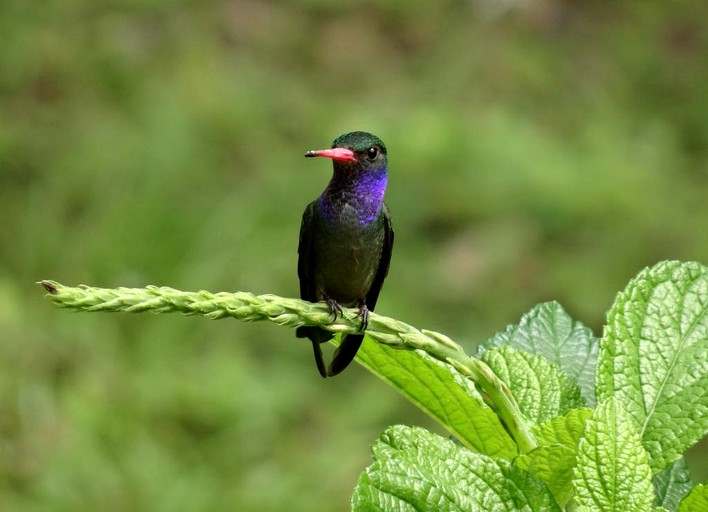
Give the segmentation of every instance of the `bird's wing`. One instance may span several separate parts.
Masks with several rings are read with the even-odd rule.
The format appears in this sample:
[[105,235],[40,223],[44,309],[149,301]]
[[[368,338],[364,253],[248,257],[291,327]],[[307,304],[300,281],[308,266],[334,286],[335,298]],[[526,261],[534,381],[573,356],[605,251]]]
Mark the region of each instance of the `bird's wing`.
[[[317,302],[314,272],[313,244],[315,206],[316,201],[308,205],[303,214],[299,238],[298,251],[298,273],[301,299],[313,302]],[[301,326],[296,329],[296,336],[300,338],[307,337],[312,341],[317,368],[321,376],[326,379],[327,375],[320,344],[332,338],[333,334],[316,327],[306,326]]]
[[313,238],[314,210],[316,202],[312,202],[306,208],[303,214],[300,231],[298,250],[298,274],[300,286],[300,295],[301,299],[313,302],[317,302],[315,287],[314,268],[313,270],[314,259],[312,254]]
[[374,310],[377,300],[385,278],[388,273],[392,252],[394,240],[394,232],[388,207],[384,204],[382,209],[384,225],[384,239],[383,246],[378,268],[371,287],[366,297],[366,304],[368,309],[372,311]]

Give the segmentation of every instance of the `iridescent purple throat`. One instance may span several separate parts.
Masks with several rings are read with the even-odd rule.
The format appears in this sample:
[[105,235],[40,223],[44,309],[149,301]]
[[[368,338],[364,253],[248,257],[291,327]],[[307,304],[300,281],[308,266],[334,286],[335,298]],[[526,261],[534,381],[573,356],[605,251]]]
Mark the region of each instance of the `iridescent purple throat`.
[[351,215],[352,210],[359,224],[366,224],[375,220],[381,210],[387,183],[387,170],[385,164],[378,169],[355,170],[350,167],[335,170],[332,178],[327,187],[318,200],[324,217],[328,221],[339,221],[343,215]]

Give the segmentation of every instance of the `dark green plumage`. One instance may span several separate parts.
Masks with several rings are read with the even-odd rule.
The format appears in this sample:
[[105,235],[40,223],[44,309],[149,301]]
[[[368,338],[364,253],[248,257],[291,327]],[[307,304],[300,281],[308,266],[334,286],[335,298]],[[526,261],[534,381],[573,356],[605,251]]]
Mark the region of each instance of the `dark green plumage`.
[[[350,132],[339,137],[333,143],[332,150],[309,151],[305,156],[321,156],[333,159],[334,173],[327,187],[318,199],[309,204],[304,213],[300,230],[298,270],[301,298],[313,302],[326,301],[335,317],[341,307],[359,307],[364,330],[368,321],[368,312],[373,310],[389,267],[394,237],[389,211],[383,200],[387,182],[387,158],[385,145],[376,136],[363,132]],[[307,337],[312,341],[318,370],[323,377],[335,375],[344,370],[355,356],[363,339],[363,334],[346,335],[336,352],[329,369],[325,370],[320,344],[332,338],[332,334],[318,327],[299,327],[297,337]]]

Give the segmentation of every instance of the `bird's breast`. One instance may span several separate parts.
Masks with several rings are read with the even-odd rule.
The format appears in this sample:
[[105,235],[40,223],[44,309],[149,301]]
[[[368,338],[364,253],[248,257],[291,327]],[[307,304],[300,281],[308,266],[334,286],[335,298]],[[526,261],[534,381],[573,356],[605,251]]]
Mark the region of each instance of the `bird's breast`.
[[336,218],[322,219],[314,241],[314,256],[316,260],[316,284],[320,294],[331,297],[344,306],[355,306],[359,301],[364,299],[370,289],[380,261],[384,238],[383,224],[379,215],[373,221],[362,223],[353,207],[344,205]]

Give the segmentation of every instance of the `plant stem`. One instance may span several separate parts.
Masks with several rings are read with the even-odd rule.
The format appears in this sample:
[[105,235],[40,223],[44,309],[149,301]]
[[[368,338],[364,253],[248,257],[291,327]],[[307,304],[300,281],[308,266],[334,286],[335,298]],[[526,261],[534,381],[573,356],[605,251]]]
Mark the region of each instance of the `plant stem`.
[[[344,309],[344,314],[334,322],[326,305],[272,295],[256,295],[246,292],[187,292],[166,287],[126,288],[68,287],[53,281],[46,280],[39,282],[48,293],[46,297],[60,307],[89,312],[127,312],[180,313],[186,315],[200,315],[215,319],[231,317],[244,321],[268,320],[283,326],[298,327],[303,325],[318,326],[335,333],[357,333],[360,326],[357,309]],[[474,382],[488,406],[492,408],[502,421],[523,454],[536,447],[536,441],[510,390],[483,361],[468,356],[461,347],[445,335],[431,331],[419,330],[408,324],[371,312],[366,334],[377,342],[402,349],[418,349],[441,361],[448,363]]]

